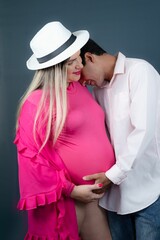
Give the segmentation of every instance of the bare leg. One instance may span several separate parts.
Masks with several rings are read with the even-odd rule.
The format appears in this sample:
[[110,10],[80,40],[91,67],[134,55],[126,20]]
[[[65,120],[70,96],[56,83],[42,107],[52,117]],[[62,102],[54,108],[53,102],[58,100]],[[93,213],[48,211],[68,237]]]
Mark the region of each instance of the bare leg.
[[83,240],[111,240],[110,230],[109,230],[107,218],[105,210],[100,207],[99,208],[98,201],[95,200],[95,201],[85,204],[85,217],[83,223],[81,226],[80,233]]
[[75,205],[77,218],[78,228],[80,234],[80,232],[85,218],[85,206],[86,204],[75,200]]

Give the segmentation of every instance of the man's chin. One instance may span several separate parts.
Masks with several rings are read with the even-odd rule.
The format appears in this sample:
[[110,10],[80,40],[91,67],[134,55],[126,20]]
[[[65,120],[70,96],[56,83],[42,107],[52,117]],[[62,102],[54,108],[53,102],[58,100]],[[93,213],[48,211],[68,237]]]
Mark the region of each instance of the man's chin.
[[95,81],[93,80],[85,80],[82,78],[78,81],[82,84],[80,85],[87,86],[85,85],[89,86],[93,86],[94,88],[94,86],[98,87]]

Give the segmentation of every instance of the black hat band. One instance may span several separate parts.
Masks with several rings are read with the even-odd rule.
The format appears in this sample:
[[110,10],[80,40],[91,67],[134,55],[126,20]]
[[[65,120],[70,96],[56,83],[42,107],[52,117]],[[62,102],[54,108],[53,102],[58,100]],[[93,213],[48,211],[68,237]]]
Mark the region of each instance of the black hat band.
[[62,45],[57,49],[54,51],[43,57],[39,58],[37,58],[37,59],[40,64],[43,63],[44,63],[54,58],[64,51],[65,50],[76,40],[76,36],[75,36],[72,34],[70,38]]

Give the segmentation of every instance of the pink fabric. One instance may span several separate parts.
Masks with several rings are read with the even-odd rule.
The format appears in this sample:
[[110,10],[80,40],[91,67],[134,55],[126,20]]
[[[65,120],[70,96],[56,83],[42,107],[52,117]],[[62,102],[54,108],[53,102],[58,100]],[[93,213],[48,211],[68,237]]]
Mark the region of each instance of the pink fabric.
[[38,144],[35,143],[33,135],[33,125],[38,103],[42,94],[41,90],[37,90],[30,95],[24,104],[21,111],[19,119],[19,126],[14,143],[17,145],[18,155],[20,195],[18,206],[19,210],[28,210],[28,231],[24,240],[78,240],[78,229],[75,211],[74,202],[69,196],[75,184],[85,184],[81,177],[87,174],[95,173],[101,171],[105,171],[113,165],[115,160],[113,150],[109,142],[105,132],[104,119],[104,114],[101,108],[93,99],[91,95],[86,88],[77,83],[72,83],[68,89],[68,113],[65,126],[54,148],[50,139],[39,154],[39,148],[44,139],[45,124],[38,129],[37,139]]
[[83,181],[82,177],[89,174],[93,174],[99,172],[106,172],[115,162],[115,158],[114,154],[113,149],[109,141],[106,133],[105,124],[105,117],[104,113],[102,109],[95,101],[89,91],[78,83],[72,83],[68,90],[68,114],[65,127],[62,132],[59,138],[55,147],[58,153],[65,164],[73,182],[76,184],[86,184],[86,181]]
[[[36,111],[36,105],[35,105],[27,99],[22,109],[19,120],[19,128],[14,142],[17,146],[18,154],[19,178],[20,192],[20,199],[17,207],[21,210],[28,210],[28,232],[25,239],[40,240],[78,240],[78,229],[75,212],[74,201],[68,197],[74,186],[74,184],[70,182],[70,178],[61,159],[51,146],[49,141],[41,152],[42,153],[38,153],[38,147],[33,138],[33,122]],[[41,135],[38,141],[40,142]],[[37,91],[36,95],[40,93]]]

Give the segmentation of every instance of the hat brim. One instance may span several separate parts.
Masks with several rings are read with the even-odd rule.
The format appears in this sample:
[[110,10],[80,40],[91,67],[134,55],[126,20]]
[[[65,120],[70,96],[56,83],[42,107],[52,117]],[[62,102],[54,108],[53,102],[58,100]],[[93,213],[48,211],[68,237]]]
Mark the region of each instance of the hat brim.
[[47,68],[57,64],[65,60],[70,57],[79,50],[85,45],[89,38],[89,32],[86,30],[81,30],[79,31],[73,32],[73,36],[74,34],[76,36],[76,40],[65,50],[64,51],[54,58],[44,63],[39,63],[37,59],[34,54],[30,57],[26,63],[28,69],[33,70],[37,70]]

